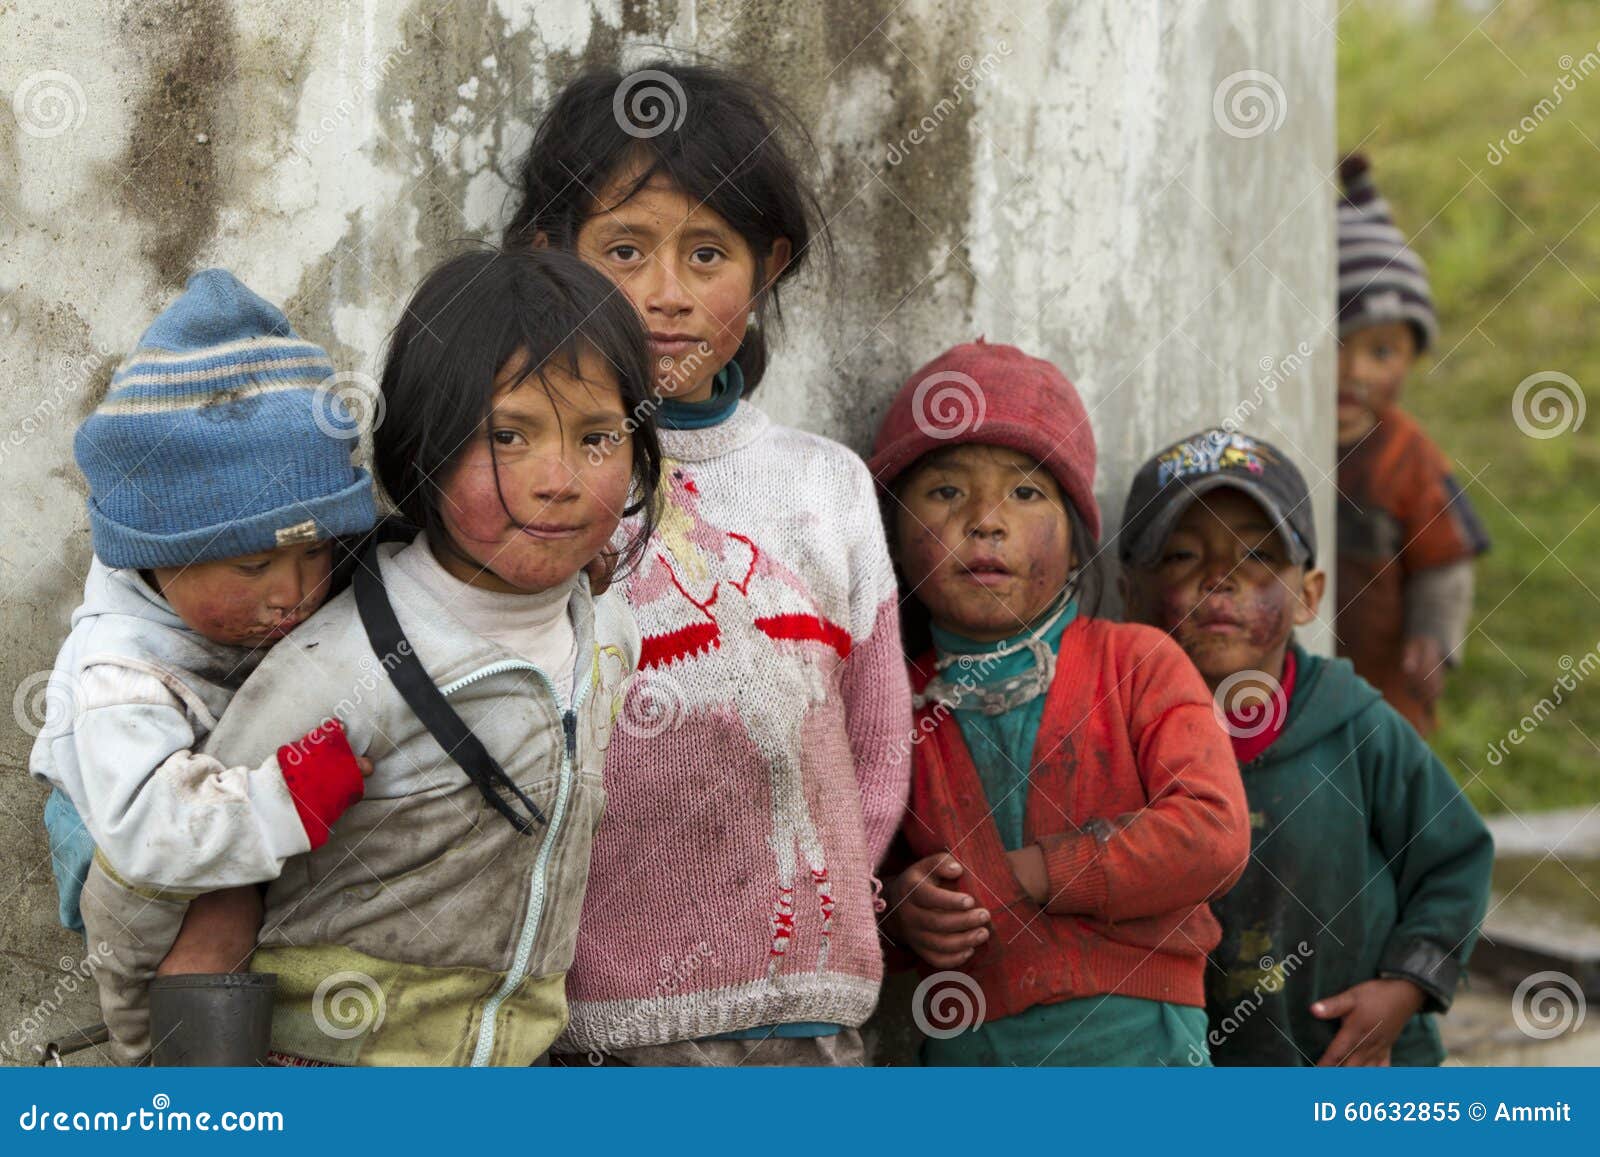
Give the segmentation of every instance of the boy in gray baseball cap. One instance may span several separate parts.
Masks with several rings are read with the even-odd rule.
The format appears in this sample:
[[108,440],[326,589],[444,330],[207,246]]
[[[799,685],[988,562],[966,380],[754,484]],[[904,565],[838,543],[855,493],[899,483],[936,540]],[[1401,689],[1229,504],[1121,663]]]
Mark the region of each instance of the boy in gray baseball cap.
[[1147,461],[1134,480],[1119,541],[1128,616],[1173,634],[1207,681],[1241,767],[1252,829],[1251,859],[1235,888],[1211,905],[1223,931],[1207,972],[1208,1043],[1213,1064],[1433,1065],[1445,1056],[1433,1015],[1447,1010],[1486,908],[1493,848],[1488,832],[1465,796],[1413,728],[1344,660],[1312,656],[1293,639],[1294,628],[1313,621],[1325,592],[1308,489],[1299,470],[1280,449],[1241,433],[1215,428],[1181,440]]

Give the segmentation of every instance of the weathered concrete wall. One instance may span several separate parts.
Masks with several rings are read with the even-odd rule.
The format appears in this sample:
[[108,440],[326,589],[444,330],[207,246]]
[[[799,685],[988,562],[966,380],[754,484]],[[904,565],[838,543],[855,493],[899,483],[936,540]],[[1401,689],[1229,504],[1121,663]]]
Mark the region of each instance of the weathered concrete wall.
[[[19,689],[13,719],[0,717],[0,1045],[26,1045],[65,1024],[96,1019],[82,986],[64,994],[58,962],[82,952],[58,927],[39,813],[44,794],[22,771],[38,716],[36,672],[48,670],[90,558],[83,485],[70,460],[72,428],[103,394],[116,360],[194,267],[222,263],[286,308],[299,331],[328,346],[343,369],[367,370],[409,287],[455,238],[495,232],[508,210],[509,174],[543,99],[585,62],[633,59],[662,43],[749,68],[774,83],[814,127],[823,162],[821,184],[840,258],[838,280],[796,294],[779,373],[759,400],[778,417],[864,447],[890,391],[944,345],[982,333],[1058,359],[1089,401],[1101,447],[1100,494],[1112,526],[1133,465],[1159,443],[1226,416],[1296,449],[1314,481],[1331,469],[1331,227],[1334,55],[1332,3],[1249,0],[1182,5],[1118,0],[986,5],[880,0],[581,0],[294,4],[285,0],[23,1],[0,7],[0,165],[0,606],[0,690]],[[1331,539],[1331,488],[1322,486],[1318,521]]]

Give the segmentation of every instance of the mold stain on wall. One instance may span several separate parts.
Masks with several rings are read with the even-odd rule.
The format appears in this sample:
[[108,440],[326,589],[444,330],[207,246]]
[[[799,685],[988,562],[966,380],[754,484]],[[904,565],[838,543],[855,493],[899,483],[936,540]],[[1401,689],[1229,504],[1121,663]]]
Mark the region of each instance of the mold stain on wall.
[[145,78],[133,111],[128,141],[120,157],[101,180],[112,189],[141,234],[140,250],[161,287],[179,287],[191,271],[196,257],[215,231],[224,192],[217,164],[216,142],[232,128],[231,82],[236,66],[236,34],[230,6],[222,0],[172,0],[126,7],[120,28]]

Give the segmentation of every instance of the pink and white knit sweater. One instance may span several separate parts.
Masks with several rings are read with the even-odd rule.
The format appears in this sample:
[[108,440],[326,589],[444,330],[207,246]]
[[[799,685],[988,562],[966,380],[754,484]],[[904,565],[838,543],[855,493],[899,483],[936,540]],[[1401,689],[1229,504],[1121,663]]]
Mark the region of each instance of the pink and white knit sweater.
[[883,970],[873,902],[873,873],[902,817],[909,779],[910,692],[899,639],[896,589],[870,474],[854,453],[824,438],[774,425],[759,408],[742,401],[732,416],[710,429],[661,431],[665,457],[661,526],[626,590],[643,638],[641,658],[613,735],[605,770],[606,810],[595,840],[576,953],[567,984],[572,1023],[558,1050],[606,1052],[685,1040],[775,1023],[820,1022],[859,1026],[874,1008]]

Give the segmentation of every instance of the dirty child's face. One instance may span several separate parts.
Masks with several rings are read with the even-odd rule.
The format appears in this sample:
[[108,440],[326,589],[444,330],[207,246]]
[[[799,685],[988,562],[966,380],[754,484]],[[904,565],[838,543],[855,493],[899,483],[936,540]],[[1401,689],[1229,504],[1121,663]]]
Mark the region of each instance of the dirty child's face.
[[1339,446],[1350,445],[1368,432],[1376,422],[1377,416],[1394,404],[1404,381],[1417,357],[1416,337],[1409,323],[1399,322],[1369,327],[1350,334],[1340,342],[1338,367],[1337,434]]
[[659,393],[686,401],[702,401],[712,396],[715,374],[733,358],[744,338],[759,287],[772,281],[788,261],[791,243],[780,238],[769,253],[760,255],[719,215],[659,175],[628,197],[639,170],[632,166],[599,192],[596,210],[579,229],[576,248],[581,257],[607,274],[623,290],[647,325]]
[[1162,628],[1175,637],[1212,688],[1232,674],[1253,669],[1281,679],[1283,658],[1293,627],[1313,620],[1326,582],[1322,573],[1292,564],[1285,543],[1262,508],[1244,492],[1225,487],[1194,499],[1168,538],[1157,561],[1148,567],[1131,567],[1126,574],[1129,618]]
[[151,572],[157,588],[187,626],[214,642],[243,647],[270,646],[317,610],[327,597],[332,565],[332,541],[325,541],[181,567],[155,568]]
[[1037,621],[1061,593],[1074,564],[1066,502],[1054,477],[1031,457],[1008,448],[966,443],[922,458],[906,475],[898,488],[895,541],[897,562],[914,595],[926,606],[935,625],[975,641],[992,642],[1013,636]]
[[629,497],[634,458],[617,376],[603,357],[587,348],[580,354],[577,378],[557,362],[546,366],[542,375],[521,379],[522,358],[513,358],[500,372],[491,413],[441,487],[440,513],[450,541],[430,544],[442,567],[469,585],[509,594],[545,590],[567,582],[603,549],[615,531]]

